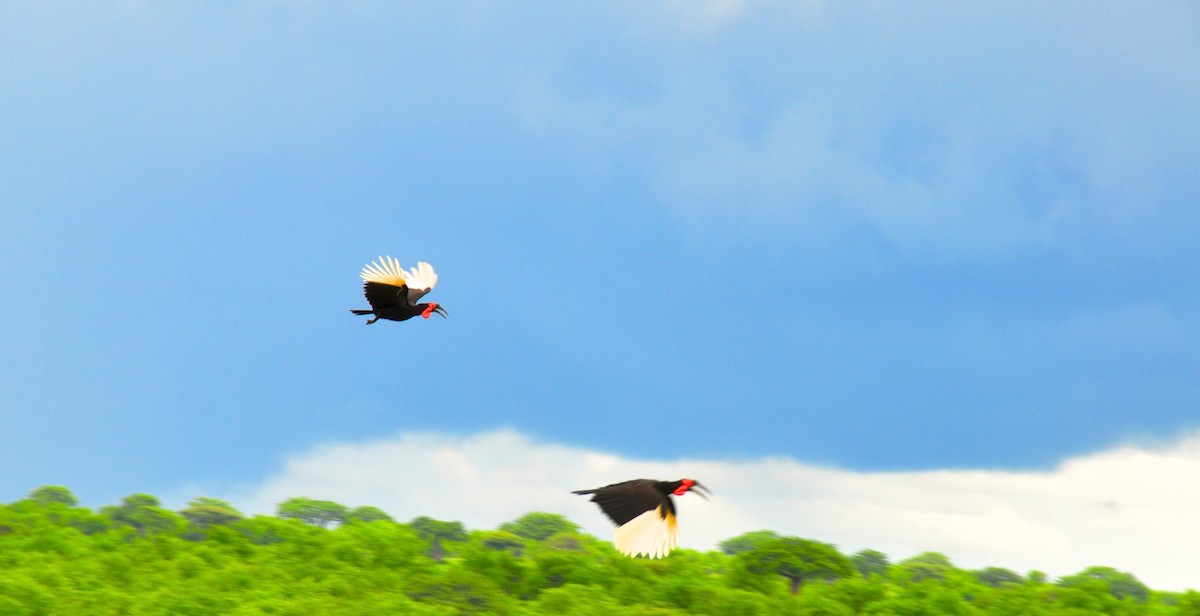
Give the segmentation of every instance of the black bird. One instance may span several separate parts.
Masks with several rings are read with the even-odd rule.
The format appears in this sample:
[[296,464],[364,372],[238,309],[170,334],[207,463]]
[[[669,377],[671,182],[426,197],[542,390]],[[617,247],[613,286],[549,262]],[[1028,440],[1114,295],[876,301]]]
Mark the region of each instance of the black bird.
[[646,479],[631,480],[594,489],[574,491],[574,494],[593,495],[591,499],[617,526],[614,543],[619,551],[628,556],[646,555],[651,558],[665,557],[678,543],[678,531],[675,506],[671,495],[680,496],[692,490],[707,500],[707,496],[700,490],[708,490],[696,480],[686,478],[671,482]]
[[375,315],[365,323],[370,325],[380,319],[403,321],[419,315],[427,319],[435,312],[445,319],[447,311],[436,303],[415,303],[422,297],[432,290],[439,278],[430,264],[421,261],[407,273],[396,258],[380,257],[377,263],[371,263],[364,267],[360,275],[364,281],[364,294],[372,309],[351,309],[354,315]]

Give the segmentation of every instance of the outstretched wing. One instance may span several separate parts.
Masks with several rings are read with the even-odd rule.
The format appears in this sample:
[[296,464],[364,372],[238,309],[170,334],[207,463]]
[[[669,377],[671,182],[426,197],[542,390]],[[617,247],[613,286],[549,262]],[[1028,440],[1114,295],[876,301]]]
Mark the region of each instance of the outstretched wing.
[[668,497],[655,488],[653,480],[639,479],[610,485],[591,491],[592,499],[616,525],[621,526],[649,511],[661,509],[664,516],[668,512],[674,515],[674,505]]
[[405,271],[398,260],[389,256],[380,258],[375,262],[371,263],[364,267],[360,275],[364,281],[364,293],[373,310],[378,310],[399,305],[410,303]]
[[365,266],[359,276],[365,281],[400,287],[406,285],[406,274],[399,261],[389,256],[379,257],[377,261]]
[[408,288],[408,302],[414,304],[422,297],[433,289],[437,282],[438,277],[433,268],[428,262],[418,262],[417,266],[410,269],[405,277]]
[[643,555],[652,558],[663,558],[678,545],[679,534],[674,504],[671,498],[657,487],[658,482],[646,479],[638,479],[610,485],[592,490],[577,491],[576,494],[593,494],[592,499],[617,526],[614,544],[621,553],[632,557]]
[[667,556],[679,543],[679,532],[675,514],[660,507],[653,510],[644,512],[616,529],[614,544],[621,553],[631,557],[642,555],[652,558],[661,558]]
[[[438,277],[432,266],[426,262],[421,262],[406,272],[399,261],[387,255],[364,267],[360,275],[367,284],[366,294],[371,302],[371,292],[370,287],[372,283],[396,287],[406,287],[407,303],[413,306],[422,297],[433,289],[437,282]],[[400,302],[393,301],[392,305]]]
[[376,311],[401,305],[411,305],[408,300],[408,289],[405,285],[397,286],[367,281],[364,285],[364,293],[372,309]]

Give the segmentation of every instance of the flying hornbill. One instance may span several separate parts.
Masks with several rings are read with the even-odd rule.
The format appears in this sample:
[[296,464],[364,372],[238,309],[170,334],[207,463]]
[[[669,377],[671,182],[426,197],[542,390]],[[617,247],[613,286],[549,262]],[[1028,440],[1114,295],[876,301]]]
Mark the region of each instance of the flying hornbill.
[[707,496],[701,490],[709,490],[695,480],[686,478],[671,482],[646,479],[631,480],[594,489],[574,491],[574,494],[593,495],[591,499],[617,525],[615,543],[619,552],[632,557],[644,554],[651,558],[665,557],[678,543],[678,531],[675,506],[671,495],[680,496],[692,490],[707,500]]
[[403,321],[418,315],[427,319],[434,311],[445,319],[447,311],[436,303],[414,303],[436,286],[438,278],[431,265],[425,262],[420,262],[406,273],[399,261],[391,257],[380,257],[377,263],[371,263],[364,267],[360,275],[364,281],[364,293],[372,309],[351,309],[354,315],[375,315],[365,324],[371,324],[380,319]]

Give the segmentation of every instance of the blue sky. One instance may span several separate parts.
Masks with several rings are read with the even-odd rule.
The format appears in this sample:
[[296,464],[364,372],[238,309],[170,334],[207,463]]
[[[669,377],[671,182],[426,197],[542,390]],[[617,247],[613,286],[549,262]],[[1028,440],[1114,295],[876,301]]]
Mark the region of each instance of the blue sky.
[[[1200,10],[1190,3],[789,3],[715,1],[605,4],[229,3],[6,4],[0,7],[0,333],[1,501],[15,500],[41,484],[65,484],[94,507],[137,491],[166,494],[186,485],[219,492],[258,483],[292,454],[327,443],[365,441],[408,432],[470,435],[506,427],[539,440],[640,459],[743,460],[774,456],[861,472],[945,469],[1048,469],[1068,458],[1131,443],[1169,442],[1200,427],[1200,209]],[[358,269],[381,254],[435,265],[449,319],[365,326],[346,309],[363,306]]]

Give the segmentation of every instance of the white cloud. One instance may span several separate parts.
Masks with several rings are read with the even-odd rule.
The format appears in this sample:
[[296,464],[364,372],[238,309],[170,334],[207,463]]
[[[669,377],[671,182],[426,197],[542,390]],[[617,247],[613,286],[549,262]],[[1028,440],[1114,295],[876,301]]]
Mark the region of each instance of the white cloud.
[[1200,570],[1200,534],[1194,531],[1200,508],[1200,433],[1166,446],[1127,446],[1067,460],[1050,471],[941,470],[916,472],[857,472],[809,465],[787,458],[658,461],[629,459],[592,450],[538,442],[520,433],[504,430],[467,436],[415,432],[370,442],[325,445],[289,458],[279,473],[230,500],[249,511],[273,514],[276,504],[295,495],[326,499],[352,506],[374,504],[402,521],[421,515],[462,521],[470,528],[493,528],[532,510],[562,513],[599,537],[611,537],[612,528],[587,499],[568,492],[637,477],[699,479],[715,492],[710,502],[688,494],[680,502],[683,547],[709,550],[722,540],[750,530],[766,529],[835,543],[847,554],[865,548],[880,549],[897,560],[928,550],[944,552],[962,567],[1004,566],[1019,571],[1038,569],[1059,577],[1099,563],[1131,572],[1153,587],[1163,589],[1195,587],[1194,572]]

